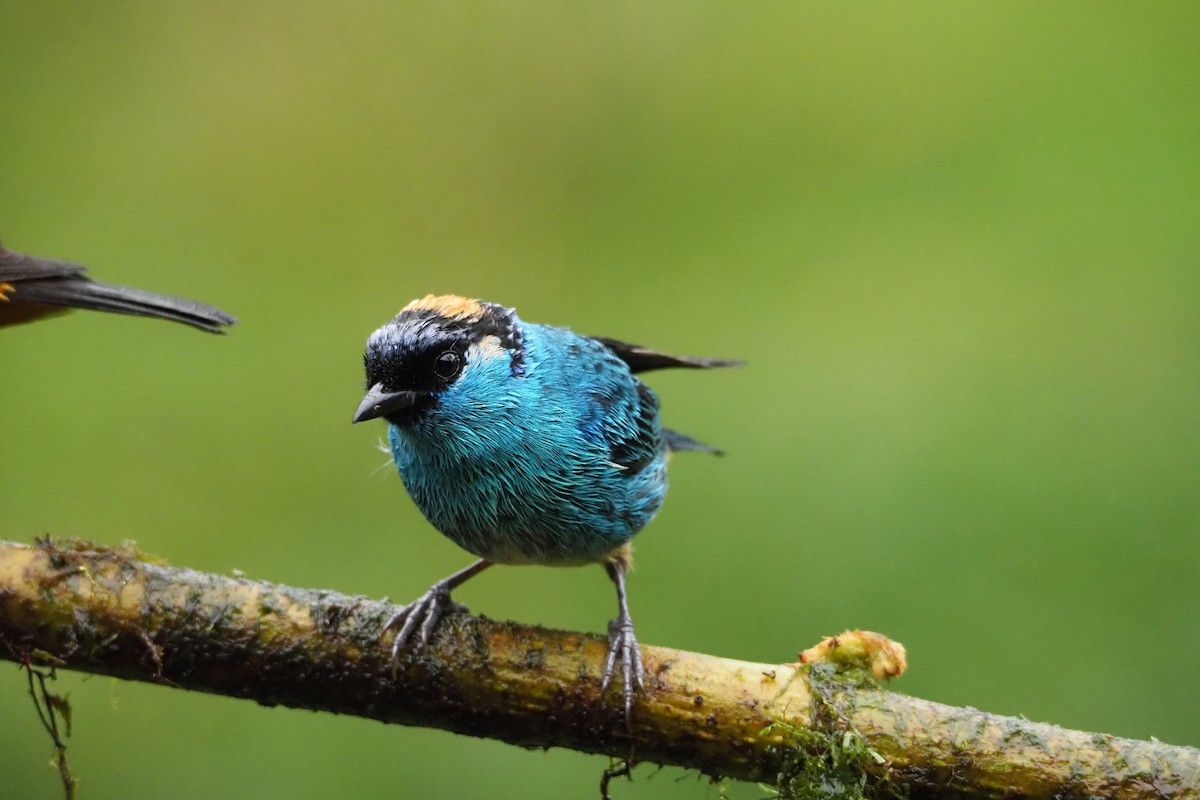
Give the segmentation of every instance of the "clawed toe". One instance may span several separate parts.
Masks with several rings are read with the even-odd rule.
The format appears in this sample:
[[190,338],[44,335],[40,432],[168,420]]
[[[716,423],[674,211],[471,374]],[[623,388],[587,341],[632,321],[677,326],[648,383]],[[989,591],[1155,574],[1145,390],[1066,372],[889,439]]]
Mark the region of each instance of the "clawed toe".
[[429,591],[397,612],[384,626],[383,633],[393,629],[397,629],[391,648],[391,667],[394,674],[398,669],[400,654],[408,645],[415,649],[420,649],[428,645],[437,624],[445,613],[463,608],[450,600],[449,589],[442,584],[435,584]]
[[606,692],[616,671],[617,661],[621,664],[622,687],[624,706],[624,712],[627,728],[631,723],[631,713],[635,690],[644,688],[644,669],[639,645],[636,639],[632,621],[627,615],[610,621],[608,632],[609,644],[601,686],[601,692]]
[[446,613],[467,612],[466,607],[451,600],[450,592],[464,582],[488,567],[491,563],[482,559],[436,583],[421,597],[400,609],[384,626],[381,637],[390,630],[398,628],[391,649],[391,667],[394,676],[398,669],[400,654],[408,645],[417,650],[428,644],[439,621]]

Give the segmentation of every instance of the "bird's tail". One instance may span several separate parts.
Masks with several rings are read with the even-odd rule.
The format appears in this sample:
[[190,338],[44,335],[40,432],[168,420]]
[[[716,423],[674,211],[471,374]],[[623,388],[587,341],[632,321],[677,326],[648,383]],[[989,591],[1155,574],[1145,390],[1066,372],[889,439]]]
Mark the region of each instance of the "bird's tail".
[[698,441],[686,435],[670,429],[664,429],[663,433],[666,441],[667,449],[672,452],[679,451],[694,451],[705,452],[717,455],[724,455],[724,451],[713,446]]
[[20,281],[17,290],[20,302],[39,305],[96,310],[123,314],[158,318],[181,323],[212,333],[223,333],[223,328],[236,322],[235,317],[215,307],[192,300],[163,295],[132,288],[96,282],[83,277],[69,277]]
[[610,350],[628,365],[631,372],[635,374],[653,370],[675,367],[697,369],[706,369],[744,366],[744,361],[736,359],[704,358],[671,355],[638,345],[603,337],[592,337]]

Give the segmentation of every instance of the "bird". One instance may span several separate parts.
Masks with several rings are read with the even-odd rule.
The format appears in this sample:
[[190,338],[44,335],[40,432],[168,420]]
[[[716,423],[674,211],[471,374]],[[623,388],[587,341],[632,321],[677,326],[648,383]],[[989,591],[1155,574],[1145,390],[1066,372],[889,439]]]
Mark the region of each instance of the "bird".
[[364,358],[366,392],[353,417],[353,423],[380,418],[386,421],[391,454],[407,491],[428,522],[479,560],[438,582],[416,600],[401,608],[384,626],[383,636],[395,628],[390,660],[394,672],[406,647],[417,650],[426,646],[444,612],[463,608],[451,600],[450,592],[493,564],[571,566],[602,563],[617,592],[618,614],[608,625],[608,645],[600,692],[606,693],[620,664],[625,718],[629,722],[635,689],[644,687],[644,668],[627,601],[626,576],[632,565],[631,540],[659,510],[667,490],[666,467],[669,452],[691,450],[720,454],[719,450],[661,426],[658,396],[637,377],[642,372],[671,367],[699,369],[740,366],[743,361],[673,356],[613,339],[583,336],[567,328],[524,322],[510,307],[455,295],[429,295],[411,302],[367,339]]
[[138,289],[96,282],[85,275],[86,269],[83,265],[13,252],[0,245],[0,327],[16,325],[58,315],[75,308],[157,318],[180,323],[211,333],[224,333],[223,329],[237,321],[235,317],[215,307],[195,301],[153,293]]

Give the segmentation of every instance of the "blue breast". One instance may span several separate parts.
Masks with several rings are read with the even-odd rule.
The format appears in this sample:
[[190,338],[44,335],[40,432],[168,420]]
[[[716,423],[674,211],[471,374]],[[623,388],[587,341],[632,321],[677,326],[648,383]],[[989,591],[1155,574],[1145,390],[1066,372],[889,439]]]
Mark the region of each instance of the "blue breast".
[[512,376],[510,355],[502,351],[468,353],[468,365],[461,378],[418,418],[401,426],[389,425],[391,449],[405,486],[427,520],[464,549],[498,563],[570,564],[596,561],[623,544],[649,522],[661,504],[667,488],[664,439],[655,395],[630,372],[627,366],[600,343],[559,328],[524,323],[524,374]]

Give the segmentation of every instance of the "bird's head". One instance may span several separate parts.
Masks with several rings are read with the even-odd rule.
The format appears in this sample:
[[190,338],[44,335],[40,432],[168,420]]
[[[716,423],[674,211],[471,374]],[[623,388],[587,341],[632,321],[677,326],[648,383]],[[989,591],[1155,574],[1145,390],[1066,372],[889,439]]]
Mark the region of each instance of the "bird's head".
[[406,305],[397,316],[369,336],[364,357],[367,393],[354,415],[353,423],[381,417],[400,427],[417,419],[451,395],[461,394],[466,385],[493,386],[524,374],[523,345],[520,322],[513,309],[453,295],[427,296]]

